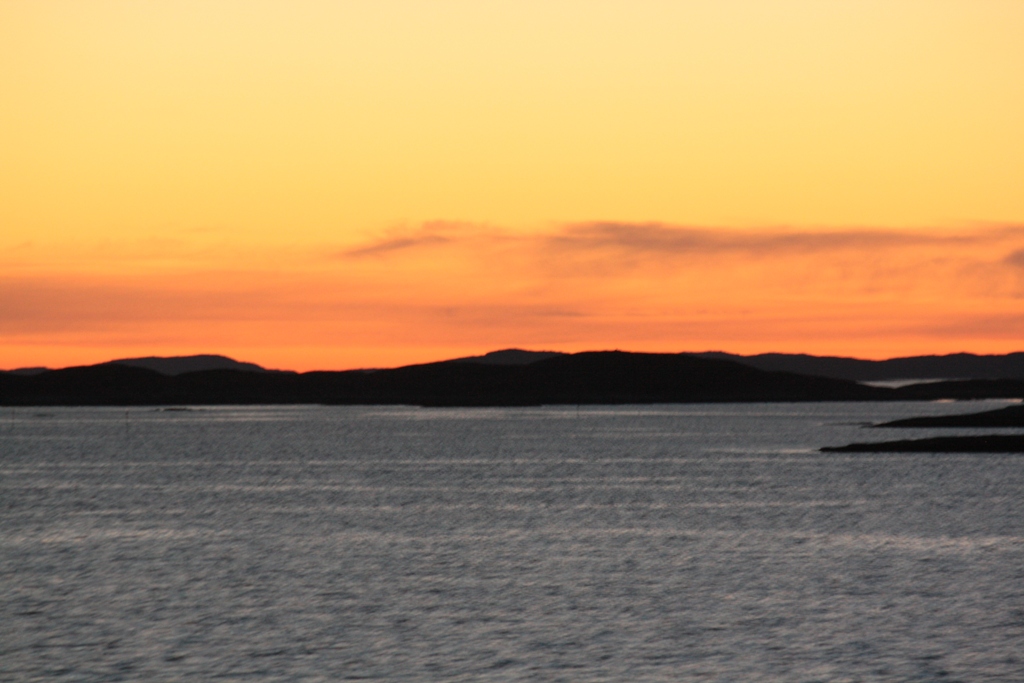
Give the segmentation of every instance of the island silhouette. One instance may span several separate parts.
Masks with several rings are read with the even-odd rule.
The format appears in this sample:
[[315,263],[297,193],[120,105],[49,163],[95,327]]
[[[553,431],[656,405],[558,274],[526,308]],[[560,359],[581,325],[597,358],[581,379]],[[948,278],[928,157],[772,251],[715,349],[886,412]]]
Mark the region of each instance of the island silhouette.
[[903,419],[874,425],[876,427],[931,428],[940,427],[997,427],[1024,428],[1024,405],[1016,405],[1005,408],[973,413],[928,417],[919,417]]
[[880,442],[855,443],[837,447],[822,447],[819,451],[826,452],[849,453],[1024,453],[1024,435],[988,435],[954,436]]
[[[983,452],[1002,453],[1024,453],[1024,434],[984,435],[944,436],[916,439],[879,442],[856,443],[838,447],[825,447],[820,450],[826,452],[908,452],[979,453]],[[1024,428],[1024,405],[1015,405],[1006,408],[970,413],[939,416],[908,418],[872,425],[873,428],[999,428]]]

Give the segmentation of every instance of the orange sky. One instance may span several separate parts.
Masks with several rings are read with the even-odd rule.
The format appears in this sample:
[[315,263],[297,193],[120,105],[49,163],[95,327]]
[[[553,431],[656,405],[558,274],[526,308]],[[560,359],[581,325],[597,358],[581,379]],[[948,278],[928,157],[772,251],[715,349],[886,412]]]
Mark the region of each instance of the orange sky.
[[0,367],[88,363],[126,356],[217,352],[270,366],[300,369],[384,366],[478,353],[497,348],[782,351],[879,357],[960,351],[998,353],[1024,349],[1024,7],[1022,1],[646,1],[292,1],[59,2],[11,0],[0,5]]

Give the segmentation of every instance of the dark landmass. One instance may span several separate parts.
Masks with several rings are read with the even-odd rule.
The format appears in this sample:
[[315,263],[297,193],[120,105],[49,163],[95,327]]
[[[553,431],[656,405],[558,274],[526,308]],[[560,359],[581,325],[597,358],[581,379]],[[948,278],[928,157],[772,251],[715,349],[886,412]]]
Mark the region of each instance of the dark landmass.
[[914,428],[949,427],[1011,427],[1024,428],[1024,405],[1016,405],[1005,408],[975,413],[928,417],[920,417],[904,419],[873,425],[877,427],[899,427]]
[[[173,376],[191,372],[220,369],[228,369],[255,372],[268,372],[265,368],[253,363],[240,362],[222,355],[203,354],[199,355],[167,357],[147,357],[112,360],[98,365],[121,365],[148,369],[163,375]],[[29,376],[38,375],[53,369],[45,367],[26,367],[5,371],[9,374]]]
[[[963,353],[940,356],[917,356],[876,361],[853,358],[773,353],[745,356],[721,352],[687,353],[698,358],[733,361],[768,372],[787,372],[863,382],[878,382],[908,380],[1024,380],[1024,352],[1001,355],[979,355]],[[166,375],[175,375],[204,370],[229,369],[263,372],[267,370],[253,363],[243,363],[221,355],[198,355],[194,356],[120,359],[108,362],[151,369]],[[452,359],[444,362],[504,365],[525,365],[557,356],[571,355],[553,351],[533,351],[518,349],[507,349],[476,356]],[[49,371],[46,367],[29,367],[6,371],[11,374],[34,375]],[[991,393],[982,388],[982,393]]]
[[779,372],[767,372],[729,361],[698,358],[684,354],[647,354],[616,352],[590,352],[575,354],[559,354],[523,365],[449,361],[370,372],[362,371],[290,373],[218,369],[167,375],[147,368],[115,363],[48,371],[31,377],[0,372],[0,402],[4,405],[164,405],[241,404],[403,404],[433,406],[510,406],[556,404],[589,404],[884,400],[894,398],[893,390],[860,385],[854,382]]
[[[721,352],[702,352],[685,354],[700,358],[732,361],[770,372],[787,372],[863,382],[876,382],[918,380],[1024,380],[1024,351],[1002,355],[979,355],[963,353],[940,356],[918,356],[875,361],[844,357],[816,356],[805,354],[770,353],[746,356]],[[268,371],[256,364],[239,362],[221,355],[196,355],[177,357],[151,357],[113,360],[109,362],[151,369],[165,375],[176,375],[190,372],[217,369],[231,369],[263,372]],[[452,359],[444,362],[504,365],[525,365],[557,356],[572,355],[554,351],[532,351],[512,348],[492,352],[482,355]],[[33,375],[51,370],[44,367],[28,367],[7,371],[14,374]]]
[[495,351],[479,356],[473,356],[454,359],[446,361],[452,363],[473,363],[497,365],[526,365],[545,359],[563,355],[568,355],[561,352],[547,351],[531,351],[519,349],[505,349],[503,350]]
[[899,400],[940,400],[944,399],[965,400],[973,400],[1001,398],[1005,399],[1024,398],[1024,380],[1005,379],[1001,380],[974,380],[931,382],[903,386],[893,390]]
[[14,369],[6,372],[8,372],[12,374],[28,376],[40,374],[51,370],[50,368],[41,366],[36,366],[34,367],[27,367]]
[[267,370],[256,364],[236,361],[223,355],[195,355],[191,356],[163,357],[149,357],[113,360],[103,365],[108,365],[112,364],[149,369],[163,375],[174,376],[191,372],[197,372],[211,370],[234,370],[252,372],[267,372]]
[[443,406],[503,406],[557,404],[635,404],[655,403],[975,399],[1024,397],[1024,380],[977,380],[933,382],[895,388],[866,386],[852,381],[787,372],[764,371],[742,363],[687,354],[651,354],[618,352],[556,353],[509,349],[480,356],[391,369],[301,373],[273,371],[220,356],[125,359],[97,365],[36,372],[0,372],[0,405],[137,405],[242,404],[401,404]]
[[956,436],[868,443],[856,443],[838,447],[824,447],[819,450],[825,452],[876,453],[913,452],[954,453],[1024,453],[1024,435],[983,435],[981,436]]
[[765,371],[783,371],[864,382],[918,379],[1024,379],[1024,351],[1002,355],[979,355],[962,353],[939,356],[921,356],[897,358],[879,361],[865,360],[852,358],[773,353],[745,356],[719,352],[707,352],[695,354],[700,357],[736,361]]

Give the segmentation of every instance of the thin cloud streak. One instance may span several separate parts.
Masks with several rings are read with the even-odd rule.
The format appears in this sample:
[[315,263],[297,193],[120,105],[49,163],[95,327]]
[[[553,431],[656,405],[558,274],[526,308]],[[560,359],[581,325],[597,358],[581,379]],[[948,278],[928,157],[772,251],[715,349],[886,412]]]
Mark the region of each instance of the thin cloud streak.
[[380,256],[399,251],[446,244],[452,242],[452,238],[434,234],[425,234],[420,236],[398,237],[390,238],[375,242],[363,247],[352,249],[342,252],[340,256],[351,257]]
[[[947,231],[901,230],[870,228],[816,231],[775,229],[745,230],[694,227],[657,223],[636,223],[598,221],[563,225],[551,233],[515,234],[460,223],[429,223],[403,234],[391,234],[378,240],[341,252],[344,257],[360,257],[442,246],[455,249],[471,244],[510,242],[526,245],[536,252],[556,253],[561,256],[599,252],[618,252],[624,255],[648,255],[666,258],[695,255],[733,254],[751,256],[796,255],[836,251],[867,251],[914,247],[944,247],[993,245],[1007,241],[1024,241],[1024,226],[1010,225],[953,233]],[[1015,264],[1024,258],[1024,249],[1007,257],[1007,263]]]
[[560,234],[549,237],[548,243],[555,248],[572,250],[609,248],[635,252],[669,255],[736,253],[759,255],[802,253],[856,249],[872,249],[929,245],[950,245],[976,243],[983,238],[976,235],[939,235],[907,231],[861,229],[824,232],[767,230],[747,231],[685,227],[660,224],[641,224],[597,222],[567,226]]
[[488,226],[461,222],[445,221],[428,221],[414,229],[404,228],[392,228],[383,235],[362,245],[335,252],[334,257],[356,259],[372,256],[387,256],[401,252],[414,252],[421,249],[444,247],[457,247],[469,244],[495,244],[507,242],[511,239],[511,235]]
[[1024,248],[1013,252],[1006,256],[1003,260],[1004,263],[1015,267],[1024,268]]

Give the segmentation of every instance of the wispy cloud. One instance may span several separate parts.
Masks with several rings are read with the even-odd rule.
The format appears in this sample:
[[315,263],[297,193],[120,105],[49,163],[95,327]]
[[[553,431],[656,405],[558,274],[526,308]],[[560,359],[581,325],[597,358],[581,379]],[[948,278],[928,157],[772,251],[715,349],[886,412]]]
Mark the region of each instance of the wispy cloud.
[[351,257],[379,256],[399,251],[447,244],[453,241],[452,238],[441,235],[429,234],[390,237],[373,242],[367,245],[347,250],[341,253],[340,256]]
[[1012,252],[1003,259],[1006,264],[1017,267],[1024,268],[1024,249],[1019,249]]
[[[376,240],[341,252],[344,257],[383,256],[396,252],[441,247],[454,249],[497,242],[520,244],[539,256],[547,253],[558,257],[619,254],[626,256],[648,256],[668,259],[693,255],[735,255],[750,256],[796,255],[840,251],[866,251],[921,247],[948,247],[993,245],[1004,242],[1019,243],[1024,241],[1024,226],[1000,226],[954,232],[946,230],[901,230],[878,228],[852,228],[837,230],[822,230],[767,228],[747,230],[684,226],[660,223],[639,223],[597,221],[562,225],[546,232],[526,234],[506,232],[492,228],[465,223],[433,222],[412,230],[392,231]],[[1024,248],[1007,257],[1005,262],[1015,265],[1024,261]]]
[[501,241],[507,239],[507,235],[486,226],[460,222],[438,221],[429,221],[414,228],[402,227],[389,229],[384,234],[361,245],[340,251],[334,255],[343,258],[381,257],[403,252],[413,252],[421,249],[463,245],[469,241]]
[[558,233],[547,237],[548,245],[561,250],[592,250],[609,249],[627,252],[670,255],[737,253],[751,255],[796,254],[842,250],[867,250],[930,245],[951,246],[989,242],[1015,237],[1024,238],[1024,228],[1010,227],[950,234],[936,231],[879,229],[809,230],[761,229],[748,230],[703,228],[654,223],[591,222],[566,226]]

